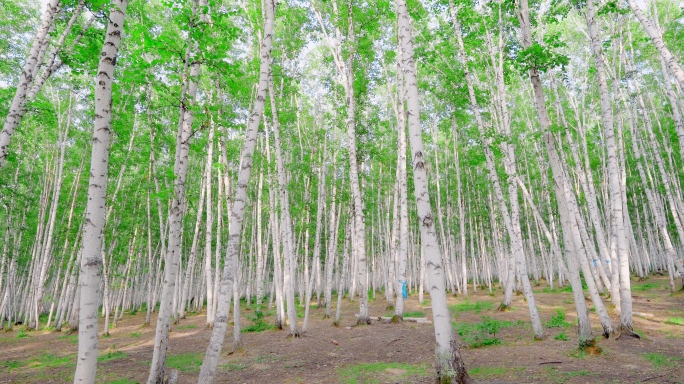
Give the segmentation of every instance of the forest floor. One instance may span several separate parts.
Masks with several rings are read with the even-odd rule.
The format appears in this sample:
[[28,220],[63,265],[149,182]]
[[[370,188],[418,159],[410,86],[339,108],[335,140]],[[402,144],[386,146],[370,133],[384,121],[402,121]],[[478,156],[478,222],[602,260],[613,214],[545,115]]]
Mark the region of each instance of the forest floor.
[[[470,374],[480,383],[684,383],[684,294],[670,295],[666,278],[654,277],[641,282],[633,281],[634,327],[641,339],[597,339],[602,354],[592,355],[577,350],[576,317],[570,289],[549,290],[545,283],[535,288],[535,296],[545,327],[546,339],[534,342],[526,301],[522,295],[515,296],[512,308],[504,313],[495,311],[503,295],[499,288],[491,296],[487,290],[470,291],[470,298],[448,297],[454,328],[460,333],[464,347],[461,351]],[[432,325],[409,322],[394,324],[373,321],[372,325],[353,327],[358,301],[351,303],[344,300],[341,327],[334,327],[330,319],[323,319],[324,309],[312,309],[308,330],[302,338],[286,338],[287,330],[269,330],[243,333],[244,350],[231,354],[232,332],[227,335],[215,383],[433,383],[434,333]],[[63,383],[72,381],[77,351],[77,336],[51,331],[26,331],[19,325],[12,331],[0,333],[0,383]],[[145,313],[125,314],[109,337],[101,339],[97,383],[144,383],[150,368],[155,327],[141,327]],[[180,383],[195,383],[211,331],[205,328],[206,317],[202,314],[189,316],[171,329],[167,365],[180,371]],[[406,302],[406,311],[410,316],[431,318],[429,298],[421,305],[414,294]],[[380,316],[390,314],[383,297],[379,296],[370,302],[371,315]],[[261,328],[254,322],[254,310],[242,309],[242,327]],[[593,309],[590,314],[595,336],[600,336],[600,323]],[[271,311],[264,319],[269,324],[274,323]],[[613,313],[613,322],[618,323],[618,317]]]

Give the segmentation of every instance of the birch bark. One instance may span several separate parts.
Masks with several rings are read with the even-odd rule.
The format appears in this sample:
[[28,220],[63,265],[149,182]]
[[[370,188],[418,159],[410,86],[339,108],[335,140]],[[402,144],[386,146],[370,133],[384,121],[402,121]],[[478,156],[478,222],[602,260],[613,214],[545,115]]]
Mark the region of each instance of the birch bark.
[[252,170],[253,156],[256,144],[258,128],[263,113],[266,95],[269,83],[271,49],[273,40],[275,12],[276,5],[273,0],[264,0],[265,16],[263,30],[263,38],[260,53],[260,71],[257,96],[248,122],[242,154],[241,163],[230,218],[227,252],[218,295],[218,305],[212,333],[200,371],[198,383],[209,383],[213,382],[227,327],[229,303],[234,279],[234,268],[237,257],[247,196],[247,189]]
[[444,270],[440,253],[435,226],[435,222],[430,206],[426,162],[423,148],[418,89],[411,28],[411,20],[405,0],[396,0],[399,35],[399,43],[402,47],[402,60],[407,89],[407,107],[408,125],[414,175],[414,187],[421,237],[421,244],[426,258],[429,280],[436,345],[435,355],[437,375],[438,379],[444,381],[454,381],[459,384],[473,382],[466,370],[458,348],[458,340],[453,332],[446,298]]
[[80,280],[79,331],[79,348],[74,383],[94,383],[96,376],[98,345],[98,309],[100,302],[102,232],[104,228],[109,152],[111,133],[112,84],[117,55],[120,43],[127,4],[127,0],[111,0],[111,7],[108,25],[98,67],[95,91],[95,121],[86,212],[86,223],[83,236],[83,241]]

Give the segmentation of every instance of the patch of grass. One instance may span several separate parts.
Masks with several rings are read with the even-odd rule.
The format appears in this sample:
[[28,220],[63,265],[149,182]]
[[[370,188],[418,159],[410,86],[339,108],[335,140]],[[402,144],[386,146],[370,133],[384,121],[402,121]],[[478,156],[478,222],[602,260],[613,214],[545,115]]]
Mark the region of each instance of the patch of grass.
[[22,366],[22,364],[20,361],[12,360],[6,360],[4,361],[0,361],[0,367],[4,368],[8,373],[15,369],[16,369]]
[[17,338],[19,338],[20,339],[29,337],[29,334],[23,330],[19,330],[19,332],[17,334]]
[[116,380],[106,382],[109,384],[138,384],[138,381],[134,381],[126,379],[118,379]]
[[254,316],[250,318],[255,324],[248,326],[241,329],[241,332],[245,333],[248,332],[261,332],[269,330],[275,329],[275,325],[271,323],[264,321],[264,314],[261,312],[256,312]]
[[193,324],[189,324],[191,325],[179,326],[177,328],[178,330],[189,329],[193,329],[197,328],[197,326]]
[[496,376],[500,376],[504,375],[509,372],[509,368],[503,367],[476,367],[468,370],[469,375],[475,378],[482,378]]
[[142,335],[141,334],[140,332],[134,332],[130,333],[130,336],[134,338],[138,338]]
[[223,365],[219,366],[219,369],[227,371],[240,371],[248,367],[242,364],[232,363],[228,363]]
[[502,321],[483,316],[481,322],[477,323],[464,323],[452,322],[452,326],[459,334],[464,344],[471,348],[475,348],[501,344],[501,340],[495,336],[500,329],[507,328],[523,324],[523,321],[514,322]]
[[593,375],[596,374],[585,370],[573,371],[561,371],[556,367],[550,367],[545,369],[542,373],[545,377],[545,382],[554,383],[563,383],[567,382],[570,378],[576,377]]
[[187,373],[198,372],[203,360],[201,353],[185,353],[187,354],[171,355],[167,356],[167,360],[166,363],[167,367],[178,369],[181,372]]
[[647,282],[645,283],[636,285],[636,284],[631,286],[631,290],[634,292],[643,292],[648,291],[654,289],[659,289],[663,287],[659,284],[658,284],[651,282]]
[[658,369],[664,367],[671,367],[677,365],[677,360],[682,360],[673,357],[667,356],[663,354],[659,353],[647,353],[643,355],[645,359],[651,363],[654,368]]
[[558,308],[555,315],[552,315],[551,319],[545,324],[545,327],[550,328],[564,328],[573,325],[565,320],[566,316],[565,315],[565,308]]
[[425,313],[422,311],[411,311],[409,312],[405,312],[403,313],[403,317],[425,317]]
[[664,323],[668,324],[682,326],[684,326],[684,318],[678,317],[671,317]]
[[[338,368],[337,371],[341,382],[346,384],[365,383],[379,383],[388,381],[387,375],[390,374],[392,375],[392,382],[408,378],[410,376],[428,376],[428,365],[415,365],[404,363],[383,363],[379,362],[377,363],[364,363]],[[403,371],[399,374],[392,374],[391,369],[397,372]]]
[[256,363],[265,363],[277,360],[277,357],[272,355],[262,355],[256,357],[255,360]]
[[456,313],[462,312],[473,311],[478,314],[482,311],[486,310],[488,311],[493,308],[493,303],[484,301],[473,302],[467,301],[464,303],[451,305],[450,308],[451,312]]
[[68,335],[70,334],[64,334],[66,335],[62,335],[57,338],[58,340],[62,340],[66,339],[67,340],[72,344],[77,344],[78,342],[78,334],[74,334]]
[[53,354],[49,353],[44,353],[34,358],[24,361],[14,362],[14,366],[17,368],[34,368],[41,369],[45,368],[68,367],[75,367],[75,355],[69,355],[61,357],[58,357]]
[[560,334],[554,337],[554,340],[567,341],[571,340],[570,339],[565,333],[563,330]]
[[120,359],[128,357],[129,356],[125,353],[120,351],[111,351],[104,354],[98,356],[98,362],[103,362]]

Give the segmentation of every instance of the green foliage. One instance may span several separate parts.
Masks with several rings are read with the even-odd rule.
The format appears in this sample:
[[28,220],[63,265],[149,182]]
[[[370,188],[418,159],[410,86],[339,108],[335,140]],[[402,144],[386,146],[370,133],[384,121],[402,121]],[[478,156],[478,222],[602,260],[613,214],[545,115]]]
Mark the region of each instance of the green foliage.
[[475,348],[501,344],[501,340],[496,338],[496,334],[502,329],[517,326],[524,323],[521,321],[515,322],[501,321],[489,317],[483,316],[481,322],[477,323],[466,323],[452,322],[452,326],[458,333],[463,343],[471,348]]
[[419,376],[423,377],[429,375],[429,369],[427,365],[414,365],[406,363],[387,363],[378,362],[374,363],[364,363],[338,368],[337,371],[341,382],[347,384],[360,383],[358,382],[369,383],[380,383],[389,381],[394,382],[405,379],[411,376]]
[[104,362],[112,360],[122,359],[127,357],[129,356],[125,353],[120,351],[109,351],[111,352],[107,352],[104,354],[98,355],[98,362]]
[[567,341],[571,340],[570,339],[567,335],[566,337],[565,331],[562,331],[561,333],[554,337],[554,340]]
[[57,338],[58,340],[62,340],[66,339],[67,340],[72,344],[77,344],[78,342],[78,335],[76,334],[64,334],[66,335],[62,335]]
[[684,359],[680,358],[676,358],[659,353],[645,353],[643,356],[645,360],[646,360],[652,364],[654,368],[658,369],[660,368],[671,367],[681,363]]
[[544,38],[543,44],[535,42],[528,48],[521,49],[517,54],[516,60],[516,64],[521,72],[526,72],[531,69],[535,68],[541,72],[545,72],[551,69],[559,67],[563,69],[569,62],[569,58],[557,51],[567,45],[562,41],[560,33],[555,34],[547,34]]
[[564,328],[573,325],[565,320],[566,316],[564,308],[556,308],[556,314],[551,316],[551,318],[547,323],[546,321],[545,327],[550,328]]
[[488,311],[492,310],[493,306],[491,302],[484,301],[480,301],[474,302],[467,301],[464,303],[451,305],[450,310],[452,313],[457,314],[460,312],[464,312],[473,311],[478,314],[482,311]]
[[664,323],[668,324],[682,326],[684,326],[684,318],[678,317],[671,317]]
[[167,367],[177,369],[181,372],[188,373],[198,372],[201,365],[202,361],[203,354],[199,353],[184,353],[186,354],[172,355],[168,355],[166,363]]
[[425,313],[422,311],[408,311],[410,312],[405,312],[403,313],[403,317],[416,317],[420,318],[421,317],[425,317]]
[[179,330],[190,329],[194,329],[198,327],[194,324],[189,324],[191,325],[178,326],[177,329]]
[[265,321],[263,313],[259,312],[256,312],[254,317],[250,318],[255,324],[248,326],[241,329],[241,332],[245,333],[250,332],[261,332],[275,329],[275,325]]
[[648,291],[654,289],[661,289],[662,285],[650,282],[645,282],[647,283],[640,284],[636,284],[631,286],[631,290],[634,292],[643,292]]

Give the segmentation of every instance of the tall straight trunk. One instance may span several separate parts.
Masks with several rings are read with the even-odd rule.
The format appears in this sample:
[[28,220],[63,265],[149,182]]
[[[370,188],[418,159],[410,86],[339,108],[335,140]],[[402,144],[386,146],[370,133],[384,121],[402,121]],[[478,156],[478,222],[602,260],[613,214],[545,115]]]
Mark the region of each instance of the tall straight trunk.
[[411,30],[411,21],[405,0],[396,0],[399,35],[399,43],[402,48],[402,60],[407,89],[407,107],[408,125],[414,175],[414,191],[421,235],[421,245],[427,261],[436,344],[435,355],[437,378],[442,381],[454,381],[459,384],[473,382],[466,370],[458,348],[458,340],[452,329],[449,310],[447,304],[443,268],[431,206],[429,199],[427,166],[423,148],[417,79]]
[[[197,213],[192,243],[186,269],[184,281],[181,293],[181,297],[179,307],[179,319],[185,319],[186,303],[191,287],[191,281],[194,273],[197,256],[197,251],[198,241],[205,197],[205,190],[206,176],[202,178],[200,185],[200,194],[197,209]],[[213,137],[213,124],[210,132]]]
[[[619,268],[613,273],[619,273],[620,295],[620,332],[630,335],[635,335],[632,331],[632,299],[630,285],[629,256],[629,248],[625,228],[625,216],[620,177],[620,160],[617,153],[617,146],[615,138],[613,111],[603,61],[602,45],[595,19],[595,13],[593,0],[588,0],[585,15],[591,41],[593,56],[597,74],[602,118],[608,161],[608,176],[609,182],[611,215],[615,223],[615,231]],[[634,0],[628,0],[631,4]]]
[[[323,217],[325,206],[326,174],[326,165],[328,149],[327,131],[324,138],[324,147],[318,171],[317,209],[316,214],[316,226],[314,238],[313,261],[313,266],[310,282],[307,287],[305,306],[305,315],[302,328],[302,332],[306,332],[309,315],[310,304],[314,278],[317,278],[320,285],[321,243],[324,217]],[[320,301],[317,306],[320,308]],[[320,293],[320,288],[316,290]]]
[[[164,256],[164,271],[161,297],[154,342],[153,356],[147,381],[148,384],[159,384],[163,382],[171,318],[174,314],[172,306],[181,257],[182,243],[182,221],[184,211],[183,207],[184,203],[189,162],[189,150],[194,118],[193,108],[197,91],[200,68],[200,63],[196,57],[199,53],[198,45],[192,33],[189,40],[188,54],[186,58],[190,67],[189,75],[187,79],[187,92],[183,95],[179,117],[181,121],[178,127],[175,152],[174,171],[175,176],[174,185],[174,192],[169,213],[169,232],[167,252]],[[193,19],[196,15],[198,5],[196,1],[192,0]]]
[[247,202],[247,191],[252,168],[253,158],[257,137],[258,129],[263,112],[267,89],[269,84],[270,66],[270,57],[273,38],[273,30],[275,15],[275,4],[273,0],[264,0],[265,16],[263,30],[263,38],[260,53],[260,71],[257,95],[248,123],[242,153],[241,164],[238,174],[238,181],[236,185],[230,219],[227,251],[218,296],[218,306],[211,338],[200,371],[198,383],[209,383],[213,382],[227,327],[229,303],[234,280],[234,269],[239,250],[239,245],[245,206]]
[[403,317],[404,307],[404,293],[408,294],[408,290],[406,273],[408,254],[408,190],[407,181],[408,177],[407,166],[406,112],[405,105],[405,86],[406,82],[402,69],[403,60],[401,56],[397,60],[397,98],[398,102],[397,115],[398,147],[397,163],[399,223],[398,244],[396,258],[396,287],[395,285],[396,298],[394,316],[395,321]]
[[287,311],[289,326],[289,336],[299,337],[299,332],[297,328],[297,317],[295,305],[294,293],[295,287],[294,282],[295,276],[294,269],[295,259],[295,246],[290,211],[289,194],[287,190],[287,175],[285,171],[285,161],[283,158],[280,135],[280,127],[276,105],[276,96],[273,83],[273,78],[269,77],[269,91],[275,147],[276,166],[278,175],[279,192],[281,209],[281,228],[284,252],[284,286],[287,305]]
[[74,383],[95,383],[98,349],[98,308],[100,303],[101,269],[102,263],[101,254],[104,225],[108,174],[109,147],[111,135],[112,86],[117,53],[120,45],[127,4],[127,0],[111,0],[111,7],[108,25],[98,67],[95,90],[95,124],[93,138],[88,195],[86,210],[86,223],[83,236],[83,242],[80,279],[79,330],[79,343],[77,364],[74,379]]
[[54,24],[54,20],[57,8],[61,0],[50,0],[46,5],[46,9],[42,18],[40,26],[33,40],[32,46],[27,59],[22,69],[15,93],[7,115],[4,121],[3,127],[0,133],[0,169],[4,166],[8,153],[11,138],[27,110],[25,103],[26,97],[35,78],[39,65],[42,60],[49,37],[49,33]]
[[[209,143],[207,153],[207,158],[205,168],[206,217],[204,263],[207,291],[207,309],[206,324],[207,328],[212,328],[215,316],[214,313],[214,294],[213,277],[211,262],[213,234],[212,235],[213,221],[213,210],[214,202],[211,197],[212,189],[212,173],[214,128],[212,123],[209,133]],[[221,217],[222,213],[219,205],[218,215]],[[220,225],[217,231],[220,232]],[[221,198],[219,195],[219,204]]]

